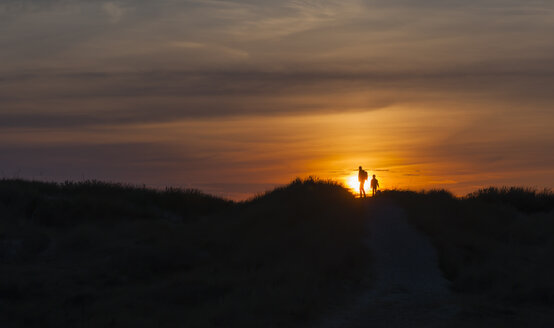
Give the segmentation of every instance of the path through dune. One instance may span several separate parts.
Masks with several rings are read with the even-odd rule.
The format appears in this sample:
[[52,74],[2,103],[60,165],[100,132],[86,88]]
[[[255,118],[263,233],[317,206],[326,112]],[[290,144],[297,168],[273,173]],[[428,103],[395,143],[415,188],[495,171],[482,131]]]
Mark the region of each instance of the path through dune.
[[382,204],[376,213],[372,214],[368,220],[369,237],[366,242],[372,253],[372,266],[375,273],[375,280],[371,289],[347,309],[326,320],[325,327],[443,327],[458,310],[452,302],[447,280],[443,277],[438,265],[437,255],[435,250],[427,238],[407,222],[405,212],[400,208],[392,204]]

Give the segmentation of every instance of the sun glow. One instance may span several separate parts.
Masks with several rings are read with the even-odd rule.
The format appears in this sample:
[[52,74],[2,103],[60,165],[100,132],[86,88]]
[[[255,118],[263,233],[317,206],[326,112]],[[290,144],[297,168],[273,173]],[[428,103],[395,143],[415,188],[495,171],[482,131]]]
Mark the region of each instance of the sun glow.
[[345,183],[346,185],[352,192],[357,193],[359,192],[359,186],[358,177],[357,173],[354,174],[345,178]]

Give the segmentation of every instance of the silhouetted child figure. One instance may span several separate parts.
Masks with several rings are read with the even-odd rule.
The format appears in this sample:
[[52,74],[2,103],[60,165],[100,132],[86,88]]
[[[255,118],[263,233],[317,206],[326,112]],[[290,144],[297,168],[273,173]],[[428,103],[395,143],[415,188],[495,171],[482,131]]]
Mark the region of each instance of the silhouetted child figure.
[[360,183],[360,188],[359,190],[360,194],[360,198],[362,197],[362,193],[363,193],[363,197],[366,197],[366,194],[364,188],[364,184],[367,179],[368,179],[368,175],[366,171],[362,169],[362,166],[359,166],[359,170],[358,179]]
[[373,175],[373,177],[370,183],[370,185],[372,189],[372,195],[375,196],[375,194],[378,188],[379,188],[379,184],[377,178],[376,180],[376,175]]

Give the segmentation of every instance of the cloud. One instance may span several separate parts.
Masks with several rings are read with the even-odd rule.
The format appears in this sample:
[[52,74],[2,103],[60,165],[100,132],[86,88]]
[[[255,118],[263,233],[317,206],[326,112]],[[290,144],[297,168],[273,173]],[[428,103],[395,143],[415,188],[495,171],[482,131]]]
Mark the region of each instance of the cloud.
[[218,45],[207,44],[203,43],[186,41],[173,41],[169,43],[170,47],[189,49],[194,49],[205,50],[208,52],[212,52],[222,53],[228,56],[244,59],[248,58],[249,54],[245,51],[224,46]]
[[102,8],[104,11],[109,17],[111,22],[114,23],[119,22],[124,15],[126,10],[122,7],[116,3],[112,2],[107,2],[102,5]]
[[529,114],[544,111],[554,99],[550,87],[554,82],[554,71],[545,68],[550,64],[544,63],[542,69],[508,70],[502,65],[479,65],[451,70],[400,72],[300,71],[278,72],[248,71],[179,71],[58,73],[51,71],[40,71],[4,76],[0,80],[0,126],[43,126],[121,124],[141,122],[160,122],[198,117],[224,117],[258,115],[315,114],[329,112],[368,111],[397,105],[434,108],[443,107],[444,112],[464,106],[468,110],[493,112],[502,107],[505,114],[517,112],[524,106]]
[[[101,128],[126,131],[129,126],[218,120],[247,122],[239,126],[246,131],[233,146],[257,143],[265,131],[247,129],[259,124],[248,119],[296,117],[309,123],[332,112],[336,121],[355,113],[364,118],[354,135],[343,139],[342,131],[351,131],[354,121],[339,127],[337,121],[296,141],[314,152],[300,160],[311,161],[329,149],[310,138],[333,135],[332,142],[346,142],[334,148],[340,154],[348,148],[354,155],[371,145],[371,149],[391,158],[373,167],[392,168],[379,174],[396,174],[400,165],[426,165],[442,173],[441,160],[462,167],[489,173],[497,165],[506,171],[525,166],[543,169],[553,160],[549,154],[554,136],[548,133],[553,123],[554,45],[551,40],[554,33],[553,1],[480,0],[458,1],[421,0],[271,1],[267,0],[181,1],[1,0],[0,4],[0,126],[6,140],[26,139],[15,131],[40,130],[46,135],[69,129],[82,130]],[[181,139],[201,143],[209,139],[216,145],[207,153],[189,148],[183,156],[169,144],[135,146],[124,142],[110,150],[101,146],[85,148],[101,160],[129,147],[128,159],[140,160],[140,146],[150,150],[165,145],[164,153],[150,157],[197,163],[201,167],[211,160],[233,161],[220,144],[228,141],[227,136],[214,136],[214,130],[198,131]],[[259,147],[238,152],[230,174],[270,166],[275,157],[255,158],[245,156]],[[73,163],[87,156],[85,152],[70,147],[52,151]],[[34,149],[22,145],[16,165],[32,162]],[[288,150],[292,145],[285,139],[271,140],[272,149]],[[386,125],[382,130],[366,128],[378,117]],[[170,129],[156,132],[155,138],[176,132]],[[437,175],[432,181],[444,181],[450,178]],[[420,177],[409,177],[415,181],[427,175],[423,169]],[[521,160],[515,160],[514,153],[522,153]],[[329,171],[341,171],[340,164]],[[352,165],[345,158],[341,164]],[[300,133],[292,129],[288,135]],[[402,173],[415,174],[411,169]]]
[[197,49],[206,47],[206,45],[201,43],[196,42],[182,41],[172,41],[174,42],[170,42],[170,46],[181,48]]

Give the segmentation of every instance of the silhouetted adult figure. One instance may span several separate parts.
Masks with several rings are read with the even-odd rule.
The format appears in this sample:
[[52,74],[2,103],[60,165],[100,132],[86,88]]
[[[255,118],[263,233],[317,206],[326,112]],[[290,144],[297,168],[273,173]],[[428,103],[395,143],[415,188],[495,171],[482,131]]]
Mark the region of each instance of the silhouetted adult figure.
[[360,197],[361,199],[363,193],[363,197],[366,197],[366,194],[364,188],[364,184],[367,179],[368,179],[368,175],[366,171],[362,169],[362,166],[359,166],[358,181],[359,179],[360,187],[359,191],[360,193]]
[[370,183],[370,185],[372,189],[372,195],[375,196],[375,194],[378,188],[379,188],[379,184],[375,174],[371,177],[373,177]]

